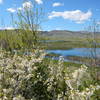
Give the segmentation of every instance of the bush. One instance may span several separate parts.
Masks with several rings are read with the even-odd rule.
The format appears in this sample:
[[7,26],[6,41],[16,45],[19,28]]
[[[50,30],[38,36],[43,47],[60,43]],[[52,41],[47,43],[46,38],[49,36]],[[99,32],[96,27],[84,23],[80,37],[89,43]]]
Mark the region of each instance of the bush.
[[16,53],[14,55],[9,52],[1,51],[0,52],[0,99],[5,100],[80,100],[81,97],[81,100],[99,100],[100,98],[100,94],[99,96],[100,90],[100,85],[97,85],[99,84],[92,82],[94,81],[91,76],[89,72],[87,67],[84,65],[83,65],[79,68],[75,70],[70,70],[71,66],[69,68],[63,64],[63,57],[60,57],[60,58],[57,64],[55,63],[51,60],[47,60],[44,58],[45,54],[43,50],[34,50],[34,52],[27,54],[29,55],[23,54],[20,55]]

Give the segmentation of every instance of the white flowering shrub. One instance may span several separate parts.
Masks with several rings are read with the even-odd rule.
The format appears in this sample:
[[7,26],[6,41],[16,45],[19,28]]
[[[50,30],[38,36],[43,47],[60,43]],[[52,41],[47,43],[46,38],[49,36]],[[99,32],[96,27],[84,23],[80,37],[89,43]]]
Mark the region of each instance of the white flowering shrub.
[[34,50],[34,52],[27,54],[22,54],[20,55],[16,53],[14,54],[9,53],[11,52],[0,51],[0,100],[99,100],[100,98],[100,85],[97,83],[91,81],[93,81],[91,76],[88,71],[88,68],[84,65],[83,65],[79,68],[73,71],[68,70],[71,68],[71,65],[69,69],[65,64],[64,66],[63,57],[60,57],[58,62],[55,63],[54,60],[51,60],[45,59],[45,54],[43,50]]

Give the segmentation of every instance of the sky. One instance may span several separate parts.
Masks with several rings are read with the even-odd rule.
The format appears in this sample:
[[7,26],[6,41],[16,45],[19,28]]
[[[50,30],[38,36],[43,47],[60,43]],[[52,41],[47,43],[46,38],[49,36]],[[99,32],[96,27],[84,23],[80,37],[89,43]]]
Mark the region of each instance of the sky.
[[[34,0],[38,7],[42,7],[43,9],[44,14],[45,12],[44,19],[45,19],[41,24],[41,30],[49,31],[52,30],[65,30],[78,31],[83,30],[88,26],[90,25],[93,19],[97,20],[97,21],[100,25],[100,0]],[[32,2],[33,0],[28,0],[27,1],[23,0],[0,0],[0,27],[1,29],[5,28],[9,29],[13,28],[11,24],[11,13],[15,14],[19,8],[19,10],[21,10],[25,7],[27,6],[27,7],[31,8],[33,7]],[[17,18],[15,17],[14,17],[15,19]]]

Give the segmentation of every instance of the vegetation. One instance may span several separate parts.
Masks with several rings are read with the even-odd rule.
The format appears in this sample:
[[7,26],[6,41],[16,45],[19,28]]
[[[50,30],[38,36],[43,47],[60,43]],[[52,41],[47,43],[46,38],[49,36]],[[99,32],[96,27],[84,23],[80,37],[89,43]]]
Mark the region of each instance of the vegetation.
[[[90,57],[69,56],[69,57],[67,57],[69,60],[72,60],[72,61],[78,61],[78,62],[82,62],[83,63],[91,66],[100,66],[100,59],[99,58],[96,60],[96,62],[93,60],[93,58]],[[96,63],[96,64],[95,64]]]
[[89,27],[89,31],[92,33],[88,35],[91,35],[87,37],[91,37],[91,39],[89,39],[87,38],[88,43],[90,47],[90,48],[94,48],[90,51],[91,53],[91,62],[92,60],[91,65],[93,62],[95,66],[99,64],[100,58],[98,58],[97,51],[96,49],[98,48],[98,38],[97,40],[98,35],[95,34],[98,32],[100,32],[100,24],[98,24],[96,20],[93,20],[93,24],[90,26]]
[[67,49],[77,47],[83,47],[87,45],[82,41],[81,42],[77,41],[75,43],[74,39],[78,39],[76,38],[75,38],[71,41],[64,41],[50,42],[46,43],[40,42],[41,40],[38,35],[39,33],[39,28],[41,13],[36,7],[35,5],[31,7],[25,6],[22,11],[18,11],[17,15],[18,19],[16,23],[15,27],[18,28],[10,31],[6,30],[0,31],[0,100],[100,100],[100,68],[95,66],[96,67],[91,67],[84,65],[67,62],[64,62],[64,59],[61,55],[58,60],[50,59],[50,58],[46,58],[46,56],[51,56],[51,59],[54,56],[58,57],[60,55],[51,54],[46,54],[44,49],[59,49]]
[[99,100],[100,98],[100,94],[99,96],[100,90],[100,83],[99,78],[92,76],[96,76],[97,73],[91,73],[95,70],[90,70],[89,68],[84,65],[83,65],[80,67],[75,67],[70,65],[69,67],[64,64],[63,61],[64,60],[62,56],[61,58],[60,56],[59,61],[55,62],[51,60],[46,60],[46,62],[44,58],[45,54],[42,50],[35,50],[34,52],[27,55],[18,55],[17,53],[13,55],[10,52],[0,51],[0,99],[5,100],[80,100],[81,97],[81,100]]
[[[71,41],[64,41],[50,42],[46,42],[40,43],[41,46],[48,50],[57,50],[58,49],[63,50],[75,48],[90,48],[90,44],[89,44],[85,41],[86,42],[82,41],[73,41],[69,40]],[[99,49],[100,45],[97,46]],[[59,45],[60,45],[60,46],[59,47]]]

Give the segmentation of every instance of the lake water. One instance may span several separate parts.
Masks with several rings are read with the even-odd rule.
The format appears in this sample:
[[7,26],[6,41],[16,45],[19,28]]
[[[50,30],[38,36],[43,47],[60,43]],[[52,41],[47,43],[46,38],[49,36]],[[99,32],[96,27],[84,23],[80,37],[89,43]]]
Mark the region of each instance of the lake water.
[[[96,48],[96,50],[93,48],[73,48],[75,49],[65,50],[47,50],[47,53],[53,53],[58,54],[64,57],[67,56],[65,57],[70,56],[74,56],[87,57],[95,56],[95,53],[96,53],[97,57],[99,57],[100,59],[100,48]],[[97,51],[95,52],[93,51]]]

